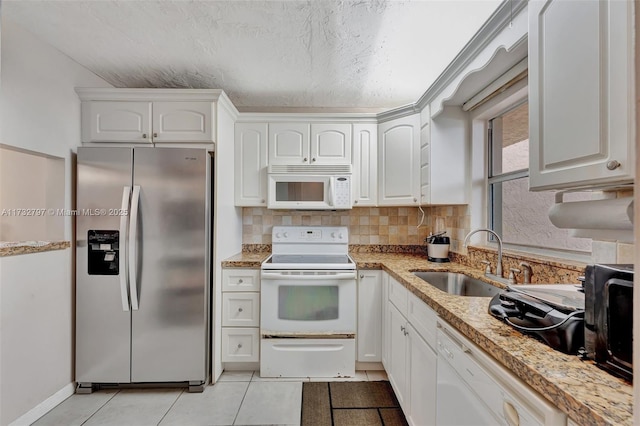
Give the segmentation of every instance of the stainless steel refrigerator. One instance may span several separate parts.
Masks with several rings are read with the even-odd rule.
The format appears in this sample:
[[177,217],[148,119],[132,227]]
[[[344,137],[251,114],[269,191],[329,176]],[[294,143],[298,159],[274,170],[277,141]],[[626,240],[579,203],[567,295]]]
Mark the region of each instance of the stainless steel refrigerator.
[[76,285],[76,378],[79,393],[91,392],[92,385],[161,382],[182,382],[189,385],[190,391],[201,391],[209,376],[209,299],[210,279],[211,155],[204,149],[140,147],[79,147],[77,158]]

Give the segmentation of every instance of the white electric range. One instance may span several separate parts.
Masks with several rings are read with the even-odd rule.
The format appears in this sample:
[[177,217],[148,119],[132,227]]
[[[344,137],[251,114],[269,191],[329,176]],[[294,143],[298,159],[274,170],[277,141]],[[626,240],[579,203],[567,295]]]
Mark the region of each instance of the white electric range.
[[348,227],[296,226],[274,226],[272,233],[272,255],[262,263],[261,271],[261,339],[260,376],[265,377],[330,377],[353,376],[355,372],[356,292],[356,264],[348,254]]

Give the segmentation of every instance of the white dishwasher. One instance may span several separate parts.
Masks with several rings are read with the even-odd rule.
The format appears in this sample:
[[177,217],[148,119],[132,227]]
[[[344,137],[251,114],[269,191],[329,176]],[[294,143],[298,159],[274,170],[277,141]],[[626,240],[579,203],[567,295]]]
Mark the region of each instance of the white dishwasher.
[[438,321],[437,339],[438,353],[437,376],[437,398],[436,425],[446,426],[515,425],[550,425],[557,426],[566,425],[566,415],[514,376],[492,358],[470,342],[446,323]]

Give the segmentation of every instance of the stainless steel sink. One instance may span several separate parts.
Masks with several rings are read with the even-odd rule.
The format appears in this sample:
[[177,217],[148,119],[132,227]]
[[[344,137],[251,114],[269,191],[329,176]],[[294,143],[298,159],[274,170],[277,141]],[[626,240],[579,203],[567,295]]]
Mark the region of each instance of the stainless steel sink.
[[450,294],[464,296],[491,297],[500,292],[500,288],[480,280],[465,275],[460,273],[446,272],[413,272],[414,275],[431,285],[441,290]]

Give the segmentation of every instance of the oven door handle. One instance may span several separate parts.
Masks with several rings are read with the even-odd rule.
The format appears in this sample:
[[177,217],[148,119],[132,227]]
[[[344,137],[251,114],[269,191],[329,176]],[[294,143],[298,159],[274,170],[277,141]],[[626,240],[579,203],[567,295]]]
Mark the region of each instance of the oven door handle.
[[298,281],[302,280],[307,281],[332,280],[356,280],[356,273],[352,271],[346,272],[339,272],[328,274],[317,274],[319,275],[311,274],[307,275],[295,274],[291,274],[279,272],[273,272],[261,271],[261,280],[283,280],[287,281],[294,280]]

